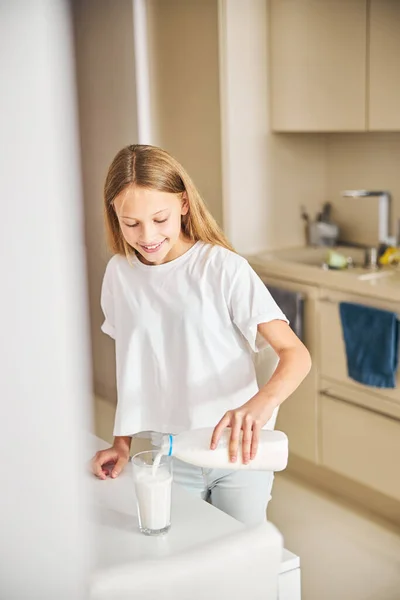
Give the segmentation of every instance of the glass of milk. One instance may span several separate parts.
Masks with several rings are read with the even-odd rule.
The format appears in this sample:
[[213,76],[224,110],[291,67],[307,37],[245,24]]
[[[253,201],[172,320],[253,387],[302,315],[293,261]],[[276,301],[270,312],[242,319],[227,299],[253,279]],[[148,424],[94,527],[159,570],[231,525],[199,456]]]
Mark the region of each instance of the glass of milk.
[[170,529],[171,523],[171,507],[172,475],[172,457],[163,455],[157,451],[144,451],[133,456],[131,460],[134,480],[140,531],[144,534],[153,536],[164,534]]

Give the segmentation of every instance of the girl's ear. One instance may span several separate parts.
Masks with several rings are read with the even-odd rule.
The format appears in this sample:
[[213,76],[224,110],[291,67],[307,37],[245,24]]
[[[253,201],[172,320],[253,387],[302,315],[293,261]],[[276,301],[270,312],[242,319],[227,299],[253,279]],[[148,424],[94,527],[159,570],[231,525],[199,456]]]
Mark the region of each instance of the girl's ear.
[[182,216],[187,214],[189,210],[189,203],[186,191],[182,193],[182,197],[181,214]]

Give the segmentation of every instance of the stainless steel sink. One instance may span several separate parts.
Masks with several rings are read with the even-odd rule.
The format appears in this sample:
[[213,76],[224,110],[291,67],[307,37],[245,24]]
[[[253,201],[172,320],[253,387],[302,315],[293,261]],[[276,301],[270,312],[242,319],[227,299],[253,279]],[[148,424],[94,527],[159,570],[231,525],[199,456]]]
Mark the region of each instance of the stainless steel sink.
[[[324,247],[304,247],[300,248],[293,248],[274,251],[268,253],[278,260],[289,262],[299,263],[320,268],[326,268],[326,264],[330,248]],[[364,248],[343,247],[339,246],[334,248],[333,250],[349,258],[353,268],[363,268],[364,258]]]
[[[339,246],[332,249],[336,252],[345,256],[348,260],[349,266],[344,269],[339,269],[338,272],[342,273],[346,273],[361,280],[377,280],[388,277],[395,279],[400,278],[400,270],[393,267],[377,268],[364,267],[365,249],[357,247]],[[327,261],[330,248],[326,247],[301,247],[272,251],[267,253],[266,257],[274,260],[305,265],[320,269],[328,269]]]

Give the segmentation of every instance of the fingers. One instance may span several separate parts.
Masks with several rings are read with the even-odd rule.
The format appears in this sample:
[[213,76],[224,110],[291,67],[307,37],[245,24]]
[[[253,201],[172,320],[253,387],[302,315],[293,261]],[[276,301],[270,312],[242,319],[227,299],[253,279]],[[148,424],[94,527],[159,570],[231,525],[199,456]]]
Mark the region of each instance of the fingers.
[[257,423],[253,423],[252,435],[252,439],[250,455],[252,461],[255,457],[258,449],[260,433],[260,425]]
[[217,425],[214,430],[212,435],[210,448],[213,450],[217,447],[223,431],[226,427],[228,427],[231,421],[231,413],[229,412],[224,415],[224,416]]
[[125,457],[119,457],[112,471],[111,476],[112,478],[116,478],[121,472],[129,460]]
[[111,448],[106,450],[97,452],[92,461],[91,465],[93,474],[100,479],[106,479],[107,475],[106,471],[109,470],[102,468],[109,463],[117,459],[117,455],[114,449]]
[[243,429],[242,448],[242,458],[243,464],[248,464],[250,460],[252,440],[253,433],[252,430],[253,422],[252,418],[247,414],[243,420],[242,429]]
[[231,462],[236,462],[237,458],[237,452],[240,438],[240,434],[242,425],[242,417],[239,412],[234,412],[232,417],[231,430],[231,434],[229,446],[229,454]]
[[[238,409],[227,412],[214,429],[210,446],[212,450],[216,448],[220,440],[222,434],[225,428],[230,427],[231,432],[228,451],[231,462],[236,462],[240,440],[242,445],[241,449],[242,461],[244,465],[248,465],[250,461],[254,459],[258,450],[261,426],[263,423],[253,411],[248,411],[246,405]],[[242,442],[240,439],[241,431],[243,431]]]

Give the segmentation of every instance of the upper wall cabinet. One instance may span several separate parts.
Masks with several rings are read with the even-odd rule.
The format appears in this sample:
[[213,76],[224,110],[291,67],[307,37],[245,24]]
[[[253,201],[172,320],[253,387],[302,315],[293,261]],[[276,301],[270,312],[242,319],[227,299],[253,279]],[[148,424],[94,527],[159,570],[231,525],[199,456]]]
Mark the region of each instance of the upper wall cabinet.
[[400,0],[270,0],[270,49],[272,129],[276,131],[307,132],[327,132],[381,130],[391,131],[400,130],[400,68]]
[[270,39],[272,110],[272,128],[277,131],[364,131],[366,121],[366,27],[367,11],[366,0],[272,0],[270,7]]
[[369,67],[369,110],[368,129],[372,131],[387,131],[400,130],[400,0],[370,0],[370,25],[369,48],[370,52]]

